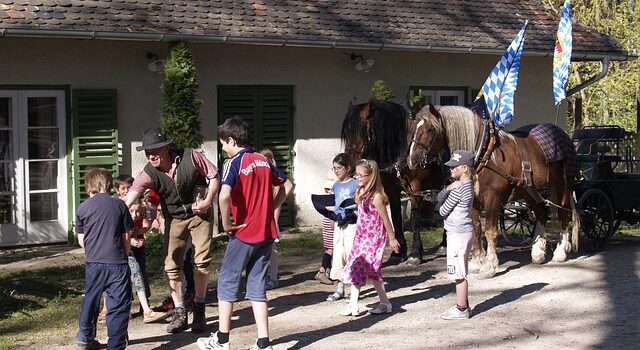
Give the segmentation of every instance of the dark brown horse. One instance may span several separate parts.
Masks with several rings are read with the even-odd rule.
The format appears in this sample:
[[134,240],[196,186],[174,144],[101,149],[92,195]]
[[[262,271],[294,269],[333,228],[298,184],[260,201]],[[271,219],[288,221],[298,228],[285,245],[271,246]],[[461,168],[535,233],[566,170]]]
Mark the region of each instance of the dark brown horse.
[[[545,224],[547,219],[547,204],[556,211],[561,227],[561,235],[553,257],[553,261],[565,261],[567,252],[577,250],[579,222],[571,194],[572,178],[567,169],[567,159],[548,162],[539,143],[528,133],[509,133],[492,128],[491,123],[482,120],[470,109],[457,106],[434,106],[430,105],[423,108],[418,114],[414,137],[415,142],[410,145],[408,165],[413,168],[422,161],[438,158],[443,151],[452,151],[463,149],[477,153],[479,160],[476,179],[476,194],[472,213],[476,234],[472,258],[476,263],[484,256],[479,271],[478,278],[492,278],[495,274],[499,263],[496,253],[496,242],[498,234],[498,216],[503,207],[509,200],[522,199],[532,208],[538,220],[535,231],[535,240],[531,254],[533,263],[541,263],[545,260],[546,242]],[[481,208],[485,209],[487,250],[485,255],[480,236],[481,231],[480,212]],[[573,213],[573,230],[570,244],[568,229],[570,213]],[[549,189],[549,200],[545,201],[539,194],[544,186]],[[525,170],[530,164],[531,172]]]
[[439,189],[442,185],[443,176],[440,166],[437,162],[427,162],[414,169],[409,169],[406,164],[410,131],[414,125],[413,120],[409,118],[407,112],[401,105],[391,102],[371,100],[372,101],[351,107],[344,120],[342,126],[341,138],[345,148],[345,153],[354,161],[365,158],[374,160],[380,165],[381,179],[390,202],[391,215],[396,237],[401,245],[399,254],[393,253],[388,263],[397,263],[407,258],[407,244],[403,232],[401,209],[401,194],[404,190],[409,196],[412,206],[410,222],[412,226],[413,236],[413,243],[411,253],[407,260],[411,264],[419,264],[423,258],[423,245],[420,235],[420,219],[425,216],[429,219],[433,214],[433,202],[423,200],[424,195],[430,189]]

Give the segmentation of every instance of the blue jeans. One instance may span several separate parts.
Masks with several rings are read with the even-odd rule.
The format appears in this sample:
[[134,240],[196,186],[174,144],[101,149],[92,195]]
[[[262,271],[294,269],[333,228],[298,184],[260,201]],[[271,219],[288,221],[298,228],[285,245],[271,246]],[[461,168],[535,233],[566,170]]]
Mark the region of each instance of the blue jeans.
[[106,304],[108,311],[106,319],[108,334],[107,350],[126,349],[128,337],[127,333],[131,303],[131,291],[130,270],[128,264],[87,263],[85,273],[85,296],[82,302],[79,320],[79,329],[77,336],[77,341],[87,342],[96,338],[96,327],[99,310],[100,299],[103,292],[106,292]]

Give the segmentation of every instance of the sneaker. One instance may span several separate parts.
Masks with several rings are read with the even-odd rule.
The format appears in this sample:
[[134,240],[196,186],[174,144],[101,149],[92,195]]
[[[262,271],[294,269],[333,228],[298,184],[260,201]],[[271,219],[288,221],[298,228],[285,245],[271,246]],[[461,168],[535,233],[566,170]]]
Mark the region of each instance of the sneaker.
[[464,310],[463,311],[459,310],[456,306],[454,306],[441,316],[441,318],[446,320],[465,319],[469,319],[471,316],[471,311],[470,307],[468,307]]
[[218,342],[217,332],[212,334],[208,337],[197,338],[197,343],[199,350],[211,350],[216,349],[229,350],[229,342],[222,344]]
[[205,307],[205,303],[195,303],[193,310],[193,318],[191,328],[193,333],[201,333],[205,330],[206,324]]
[[180,333],[188,328],[187,315],[187,311],[183,308],[176,308],[173,314],[169,324],[166,329],[167,333]]
[[77,349],[82,350],[96,350],[101,348],[101,345],[97,340],[93,339],[85,342],[78,341],[77,344]]
[[320,269],[317,273],[314,278],[320,282],[320,283],[329,285],[333,284],[333,281],[329,278],[329,274],[327,271],[329,270],[323,270],[325,269],[321,268]]
[[270,345],[264,348],[262,348],[258,347],[257,342],[255,342],[257,343],[253,345],[249,350],[273,350],[273,347]]

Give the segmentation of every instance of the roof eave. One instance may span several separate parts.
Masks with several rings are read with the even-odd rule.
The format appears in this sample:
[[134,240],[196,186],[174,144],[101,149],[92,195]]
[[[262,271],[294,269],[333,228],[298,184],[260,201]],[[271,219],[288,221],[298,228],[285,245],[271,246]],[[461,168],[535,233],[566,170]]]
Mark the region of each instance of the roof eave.
[[[357,50],[379,50],[425,52],[442,53],[503,55],[504,48],[490,48],[397,44],[371,43],[305,39],[281,39],[237,37],[206,34],[162,33],[101,31],[86,31],[64,30],[6,28],[5,28],[0,30],[0,37],[44,38],[102,40],[142,41],[153,42],[163,42],[181,40],[198,43],[220,43],[254,45],[298,47],[350,49]],[[576,51],[572,52],[572,61],[599,61],[607,57],[612,60],[619,61],[635,60],[638,56],[636,49],[622,50],[616,52]],[[527,56],[553,56],[553,51],[539,50],[526,50],[522,53]]]

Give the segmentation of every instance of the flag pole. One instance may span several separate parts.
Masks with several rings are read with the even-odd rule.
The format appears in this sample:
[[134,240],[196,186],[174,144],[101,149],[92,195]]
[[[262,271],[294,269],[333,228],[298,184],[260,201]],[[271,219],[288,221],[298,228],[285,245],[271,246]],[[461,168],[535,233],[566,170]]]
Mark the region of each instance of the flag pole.
[[559,110],[560,104],[559,104],[557,105],[556,106],[556,110],[555,121],[555,125],[558,126],[558,122]]

